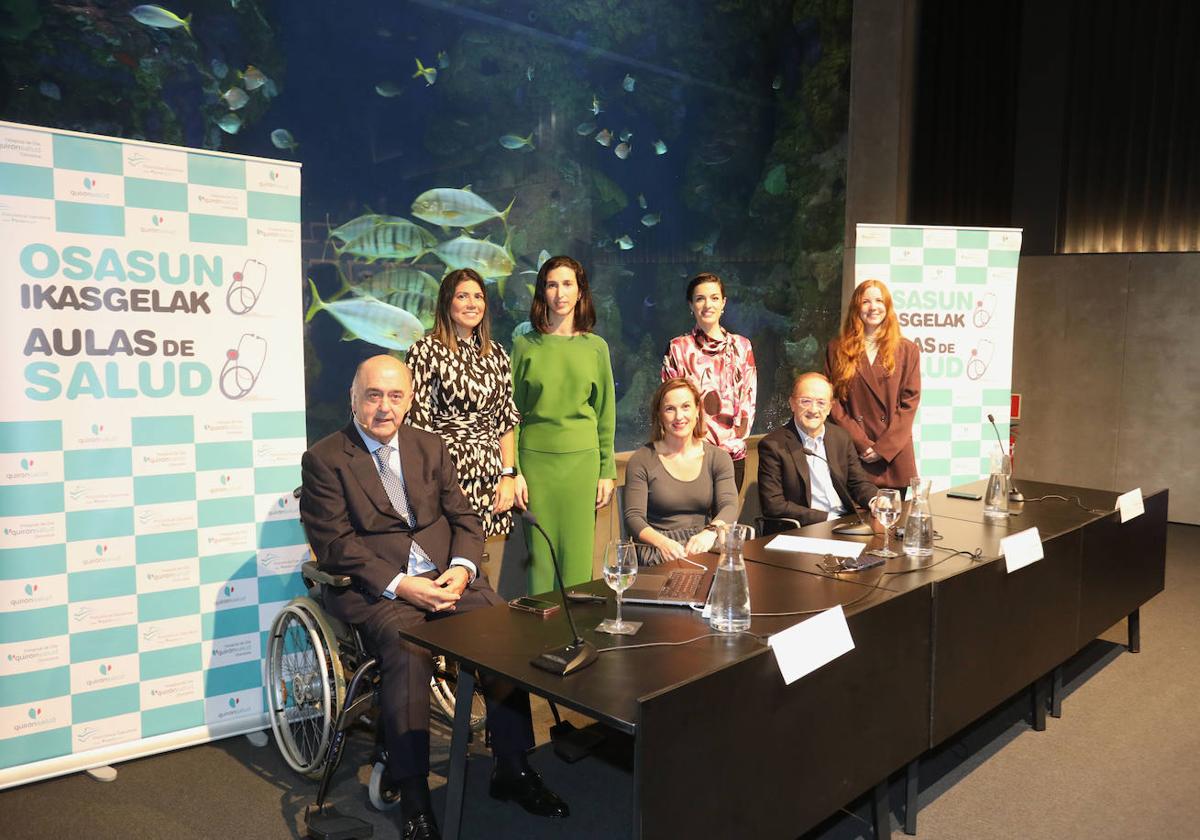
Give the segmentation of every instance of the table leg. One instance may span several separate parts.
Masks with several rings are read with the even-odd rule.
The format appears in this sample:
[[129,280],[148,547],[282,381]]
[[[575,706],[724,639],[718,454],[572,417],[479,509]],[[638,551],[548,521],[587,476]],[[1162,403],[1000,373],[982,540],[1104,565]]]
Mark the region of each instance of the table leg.
[[889,805],[889,785],[886,778],[875,786],[873,793],[873,803],[874,833],[876,840],[884,840],[891,837]]
[[1136,653],[1140,652],[1140,609],[1136,609],[1128,615],[1128,649],[1130,653]]
[[913,759],[906,767],[904,830],[906,835],[915,835],[917,831],[917,822],[919,783],[919,759]]
[[1056,719],[1062,717],[1062,694],[1063,690],[1062,665],[1056,667],[1052,670],[1052,674],[1050,692],[1050,715]]
[[1033,730],[1043,732],[1046,728],[1046,708],[1047,702],[1045,682],[1044,677],[1038,677],[1031,686],[1033,713]]
[[470,719],[475,681],[474,675],[465,669],[458,670],[455,698],[455,714],[453,723],[447,786],[446,810],[443,822],[444,826],[443,837],[447,840],[457,840],[460,832],[464,794],[468,740],[470,733]]

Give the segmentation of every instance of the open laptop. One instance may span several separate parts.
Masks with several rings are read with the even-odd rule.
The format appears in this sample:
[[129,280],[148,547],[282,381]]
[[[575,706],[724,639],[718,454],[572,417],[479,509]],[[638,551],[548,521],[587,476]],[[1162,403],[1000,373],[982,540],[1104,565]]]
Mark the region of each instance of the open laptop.
[[714,573],[700,568],[677,568],[675,569],[639,573],[632,587],[623,593],[622,600],[627,603],[670,606],[682,606],[701,605],[706,602],[713,583]]

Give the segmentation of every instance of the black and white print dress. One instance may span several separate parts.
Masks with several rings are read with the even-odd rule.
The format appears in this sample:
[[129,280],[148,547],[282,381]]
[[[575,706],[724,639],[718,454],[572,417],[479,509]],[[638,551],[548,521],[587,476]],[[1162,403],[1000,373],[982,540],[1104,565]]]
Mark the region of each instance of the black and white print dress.
[[513,400],[510,361],[502,346],[492,340],[489,354],[480,354],[478,335],[467,341],[459,341],[457,354],[431,334],[411,345],[406,358],[414,379],[414,399],[408,418],[410,425],[441,435],[457,468],[459,482],[468,501],[481,517],[486,537],[509,533],[513,522],[511,511],[496,515],[492,511],[493,499],[500,472],[503,467],[499,442],[502,435],[519,424],[520,417]]

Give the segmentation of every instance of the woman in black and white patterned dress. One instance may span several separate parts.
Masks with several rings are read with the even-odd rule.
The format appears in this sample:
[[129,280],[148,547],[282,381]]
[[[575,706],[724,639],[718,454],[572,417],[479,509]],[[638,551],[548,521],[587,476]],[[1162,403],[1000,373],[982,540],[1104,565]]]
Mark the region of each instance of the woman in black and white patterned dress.
[[508,533],[512,526],[512,507],[520,478],[515,468],[515,427],[521,419],[513,401],[510,361],[502,346],[490,338],[484,280],[471,268],[449,272],[440,285],[433,331],[410,347],[406,357],[413,374],[414,400],[407,419],[411,425],[441,435],[457,468],[459,482],[468,500],[481,517],[486,537]]

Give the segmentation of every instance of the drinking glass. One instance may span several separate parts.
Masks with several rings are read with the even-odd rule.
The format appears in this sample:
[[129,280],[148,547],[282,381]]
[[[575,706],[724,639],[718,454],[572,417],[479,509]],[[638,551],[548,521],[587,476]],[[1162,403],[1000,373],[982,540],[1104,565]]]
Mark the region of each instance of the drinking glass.
[[606,584],[616,592],[616,619],[605,619],[595,628],[599,632],[617,635],[631,635],[636,633],[643,622],[631,622],[622,620],[622,593],[632,585],[638,573],[637,553],[633,542],[628,540],[613,540],[606,545],[602,570]]
[[870,507],[875,517],[884,529],[884,544],[882,549],[874,549],[867,552],[873,555],[886,558],[892,558],[897,557],[899,553],[889,550],[889,530],[898,520],[903,506],[899,490],[895,489],[880,489],[870,503]]

